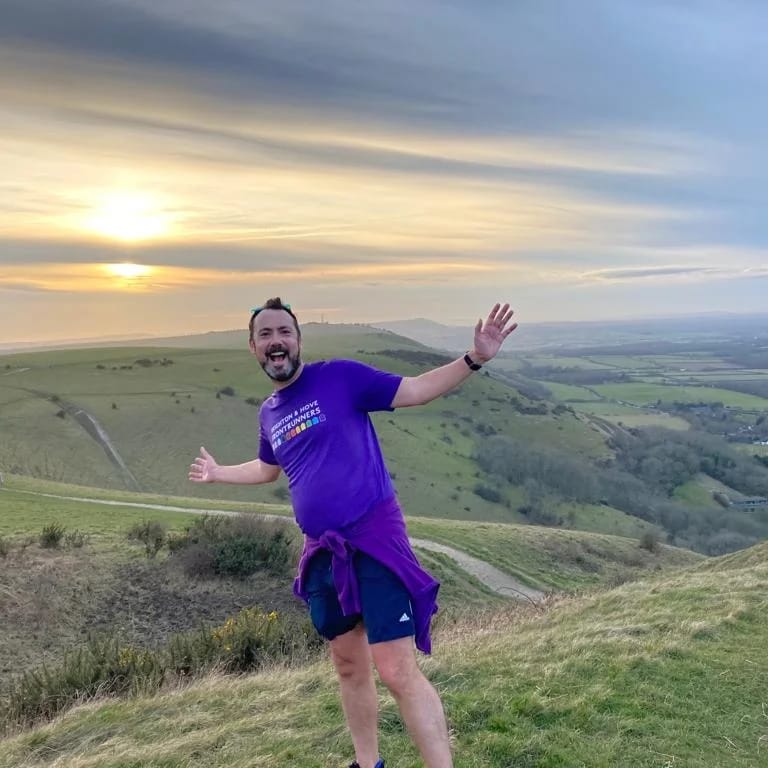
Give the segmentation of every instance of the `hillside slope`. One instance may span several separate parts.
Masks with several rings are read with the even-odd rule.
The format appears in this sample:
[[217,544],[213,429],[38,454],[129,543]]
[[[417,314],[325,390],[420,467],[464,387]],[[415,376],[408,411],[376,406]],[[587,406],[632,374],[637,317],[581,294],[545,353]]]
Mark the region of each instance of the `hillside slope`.
[[[768,638],[768,544],[715,561],[587,597],[557,601],[544,614],[518,609],[442,629],[435,656],[423,662],[426,671],[442,693],[453,734],[457,768],[556,768],[609,768],[716,767],[753,768],[765,762],[768,725],[765,698],[768,667],[764,652]],[[112,768],[132,766],[147,768],[234,768],[297,765],[307,768],[347,765],[351,756],[329,665],[323,662],[298,670],[278,669],[240,679],[213,678],[180,691],[124,702],[97,702],[70,712],[54,723],[6,740],[0,746],[0,768]],[[419,765],[390,698],[382,692],[382,751],[390,768]]]
[[[258,403],[270,394],[271,386],[240,338],[240,348],[89,348],[12,355],[0,358],[4,372],[0,377],[0,422],[4,439],[0,444],[0,471],[31,475],[43,479],[119,489],[135,486],[146,492],[255,501],[285,500],[285,483],[264,488],[196,487],[186,481],[187,468],[202,443],[223,463],[238,463],[254,456],[257,450]],[[410,513],[432,516],[503,521],[521,521],[517,508],[526,500],[522,489],[486,475],[474,460],[478,442],[497,433],[587,456],[606,456],[605,438],[573,413],[556,413],[542,403],[537,409],[506,382],[479,374],[455,392],[427,406],[402,412],[376,414],[374,418],[403,504]],[[306,329],[305,348],[307,360],[337,356],[351,357],[405,375],[415,375],[448,359],[412,341],[389,333],[356,326],[319,326]],[[648,525],[608,509],[608,519],[599,521],[600,529],[638,536]],[[77,413],[86,412],[109,439],[111,451],[105,451]],[[581,518],[594,522],[595,509],[576,509],[573,518],[577,527]],[[479,485],[498,490],[498,500],[492,501],[474,492]]]

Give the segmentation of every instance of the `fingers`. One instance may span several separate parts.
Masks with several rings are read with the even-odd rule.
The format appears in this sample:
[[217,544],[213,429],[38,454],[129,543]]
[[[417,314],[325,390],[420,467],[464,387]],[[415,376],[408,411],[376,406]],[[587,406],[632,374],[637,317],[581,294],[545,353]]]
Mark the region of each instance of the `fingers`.
[[502,329],[508,324],[514,314],[514,312],[508,303],[501,305],[500,303],[496,303],[490,312],[486,321],[487,325],[494,325],[499,328]]
[[200,456],[196,457],[189,468],[188,477],[189,480],[195,482],[206,482],[206,477],[208,470],[208,463],[213,460],[209,453],[201,445],[200,452]]
[[503,338],[506,339],[518,326],[517,322],[510,326],[510,327],[503,331]]
[[488,325],[496,323],[496,317],[500,307],[500,303],[496,303],[491,310],[486,321]]

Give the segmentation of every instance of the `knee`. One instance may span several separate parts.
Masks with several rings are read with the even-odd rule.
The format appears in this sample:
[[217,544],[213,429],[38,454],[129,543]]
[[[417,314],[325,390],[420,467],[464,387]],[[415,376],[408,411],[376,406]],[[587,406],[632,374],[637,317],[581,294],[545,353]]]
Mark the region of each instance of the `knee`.
[[385,655],[375,661],[380,680],[390,691],[395,696],[406,691],[421,678],[421,673],[412,654],[408,656],[401,655],[391,656]]
[[345,652],[337,648],[331,647],[331,658],[338,676],[343,680],[352,680],[362,679],[371,675],[371,670],[370,659],[365,653]]

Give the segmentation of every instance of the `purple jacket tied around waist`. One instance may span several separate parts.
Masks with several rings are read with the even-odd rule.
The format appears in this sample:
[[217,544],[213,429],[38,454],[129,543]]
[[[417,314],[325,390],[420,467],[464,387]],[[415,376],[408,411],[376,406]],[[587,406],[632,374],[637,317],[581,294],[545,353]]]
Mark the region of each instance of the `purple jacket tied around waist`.
[[294,585],[294,594],[308,602],[305,585],[308,562],[320,549],[332,552],[332,574],[344,616],[359,613],[361,609],[357,579],[353,566],[353,554],[360,551],[377,560],[400,578],[410,596],[415,625],[415,646],[425,654],[431,653],[430,621],[437,610],[438,582],[422,568],[410,545],[404,519],[396,499],[392,497],[349,526],[339,531],[327,531],[318,540],[306,536],[297,576]]

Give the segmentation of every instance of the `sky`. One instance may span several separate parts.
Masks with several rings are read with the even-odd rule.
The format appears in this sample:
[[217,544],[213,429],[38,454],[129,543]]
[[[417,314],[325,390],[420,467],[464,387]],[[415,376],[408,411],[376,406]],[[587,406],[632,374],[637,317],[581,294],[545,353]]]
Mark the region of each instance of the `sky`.
[[600,320],[710,312],[764,312],[768,304],[768,50],[764,43],[768,7],[760,1],[515,0],[346,0],[258,2],[254,0],[0,0],[0,343],[196,332],[245,327],[251,308],[280,295],[303,321],[366,322],[423,317],[450,324],[474,323],[497,300],[511,302],[520,322]]

